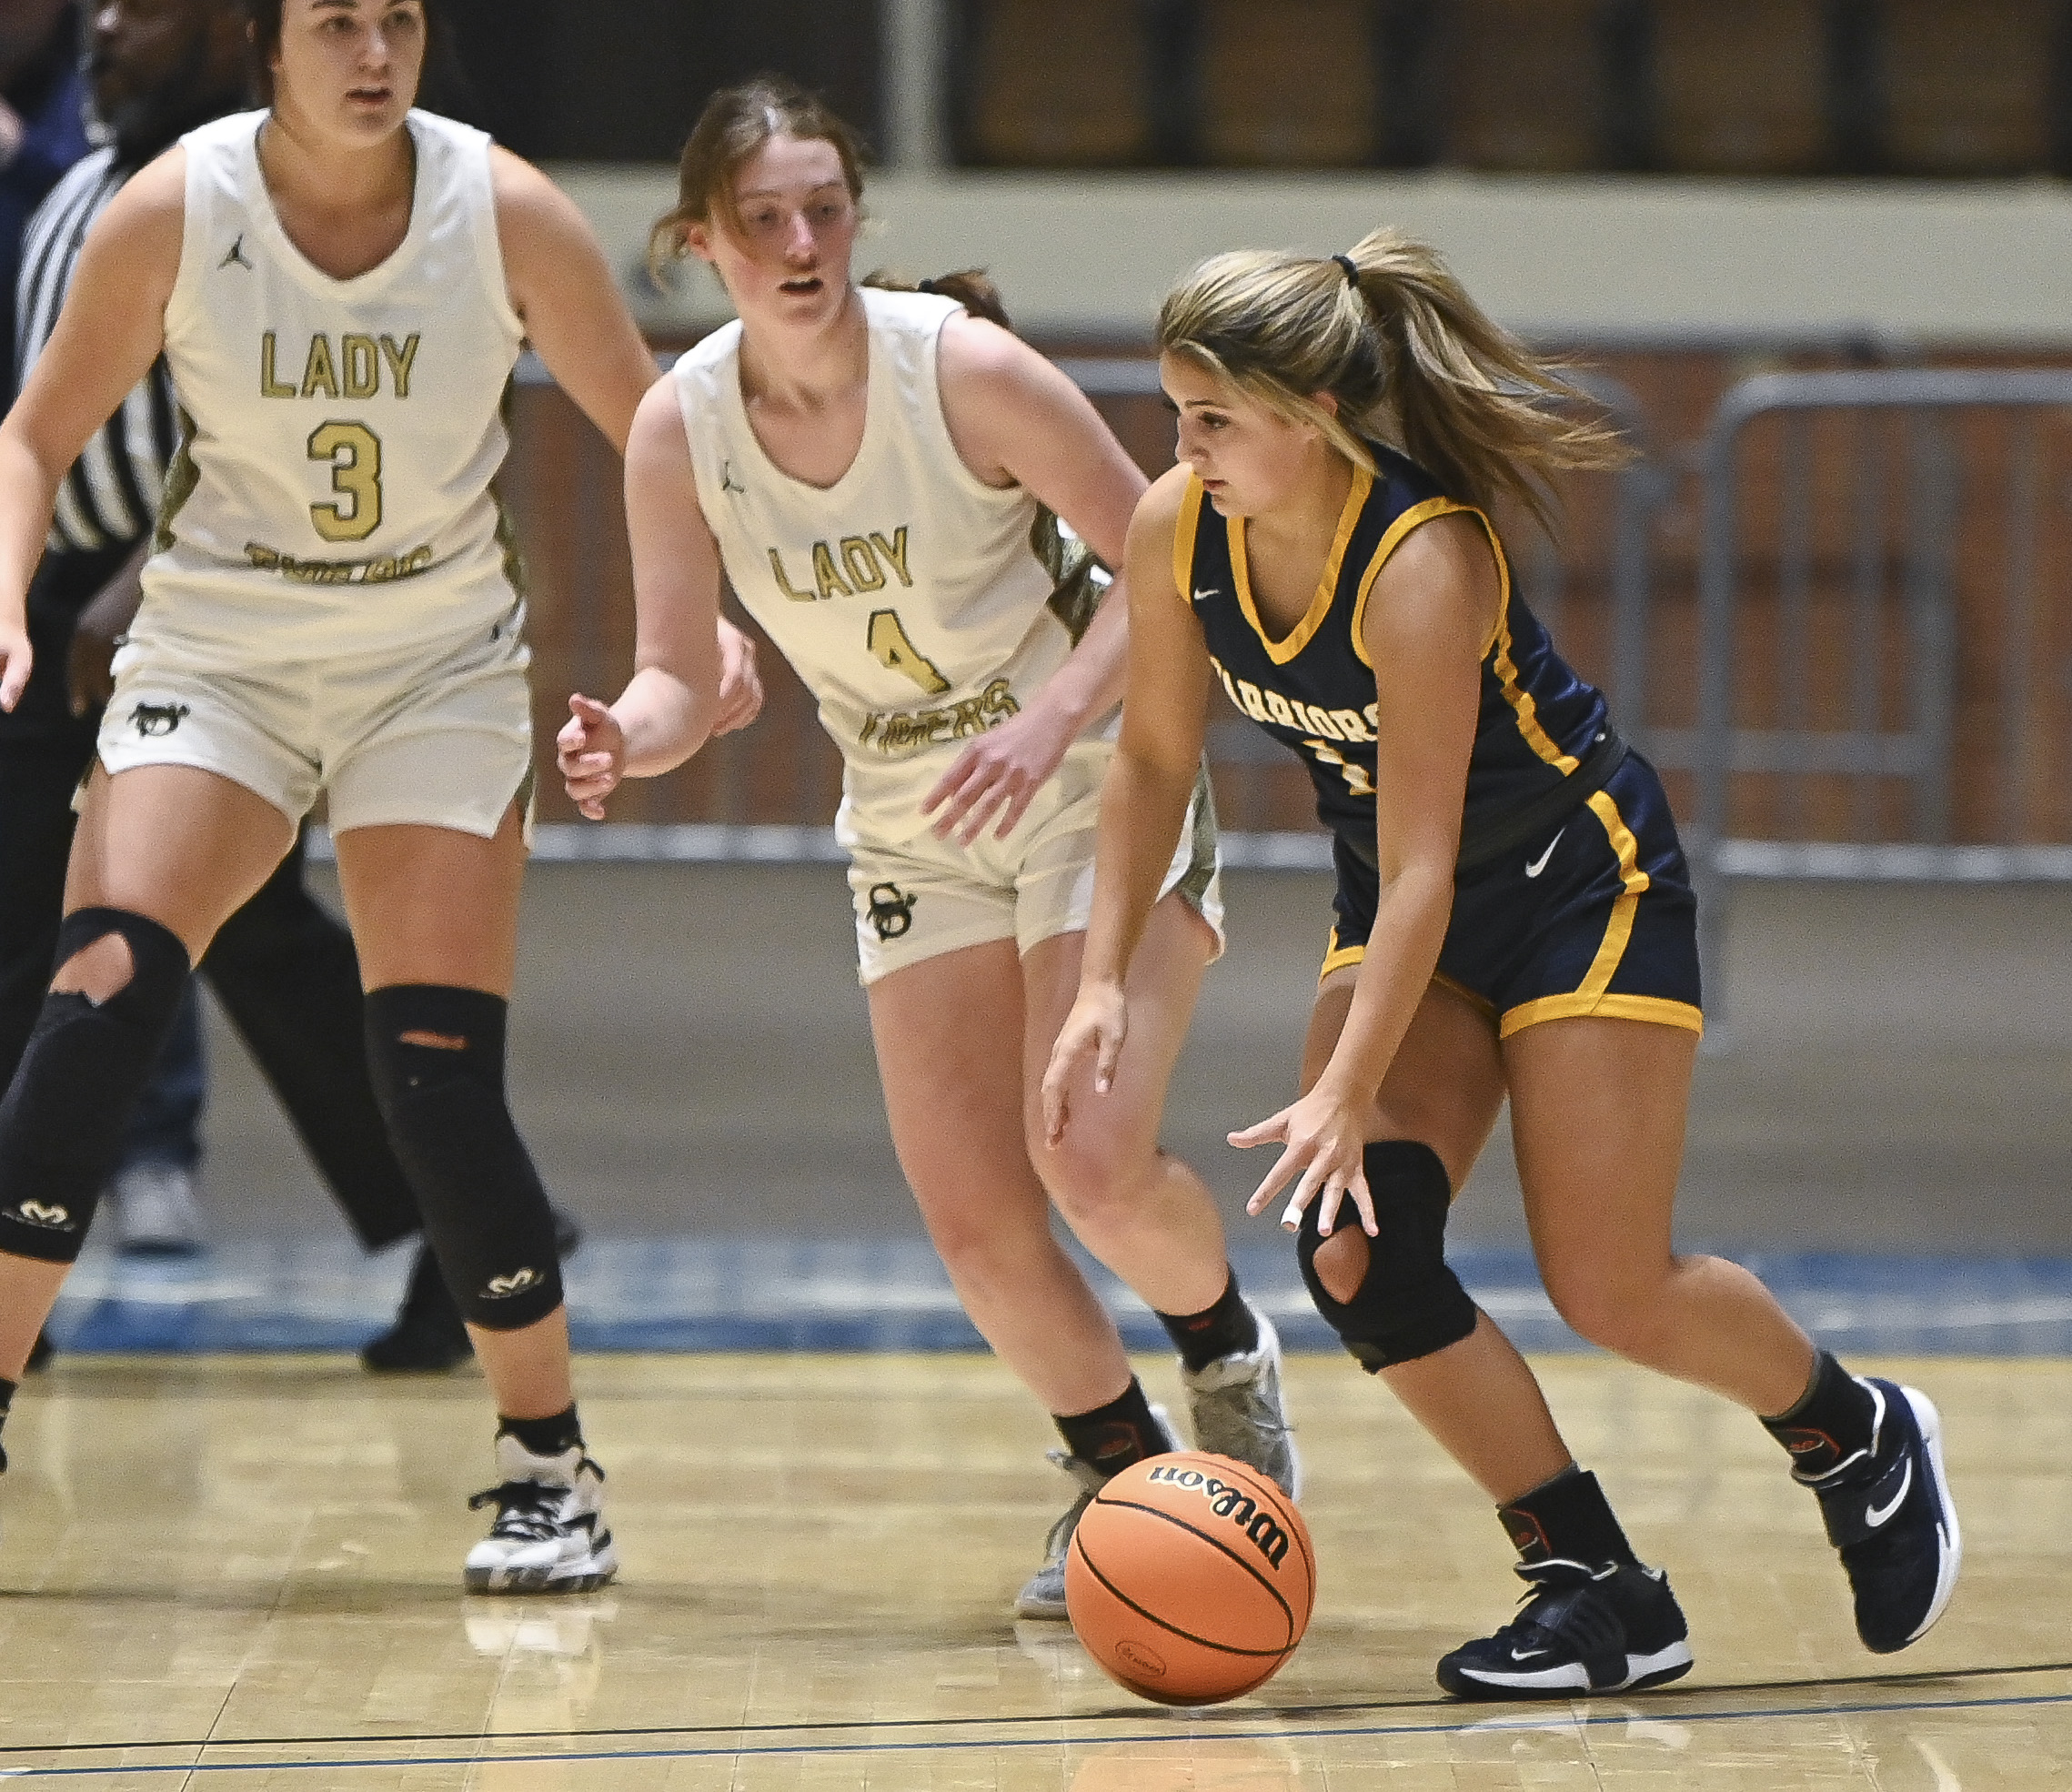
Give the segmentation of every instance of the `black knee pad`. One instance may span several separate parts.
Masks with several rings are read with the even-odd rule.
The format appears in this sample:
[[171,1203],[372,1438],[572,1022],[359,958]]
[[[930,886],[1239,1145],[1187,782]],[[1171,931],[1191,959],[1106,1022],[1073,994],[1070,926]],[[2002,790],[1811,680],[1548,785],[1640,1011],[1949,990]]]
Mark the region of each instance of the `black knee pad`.
[[131,979],[104,1003],[76,992],[47,994],[14,1081],[0,1106],[0,1252],[53,1263],[76,1261],[102,1187],[119,1165],[126,1123],[143,1093],[177,1011],[190,969],[187,952],[178,938],[156,921],[126,911],[88,907],[67,916],[59,929],[56,964],[61,968],[84,949],[112,934],[125,940],[132,961]]
[[[1364,1240],[1369,1254],[1368,1271],[1353,1301],[1341,1304],[1327,1291],[1314,1263],[1324,1239],[1318,1230],[1319,1202],[1304,1210],[1297,1243],[1303,1277],[1319,1311],[1368,1374],[1430,1355],[1470,1335],[1476,1324],[1476,1308],[1444,1260],[1444,1233],[1453,1193],[1443,1164],[1433,1149],[1414,1141],[1386,1141],[1366,1146],[1363,1158],[1379,1231]],[[1337,1215],[1342,1231],[1358,1223],[1349,1200]]]
[[397,985],[371,992],[365,1003],[370,1078],[394,1147],[422,1210],[426,1234],[463,1317],[488,1330],[514,1331],[549,1315],[563,1302],[552,1209],[508,1110],[504,1082],[507,1003],[481,992],[436,985]]

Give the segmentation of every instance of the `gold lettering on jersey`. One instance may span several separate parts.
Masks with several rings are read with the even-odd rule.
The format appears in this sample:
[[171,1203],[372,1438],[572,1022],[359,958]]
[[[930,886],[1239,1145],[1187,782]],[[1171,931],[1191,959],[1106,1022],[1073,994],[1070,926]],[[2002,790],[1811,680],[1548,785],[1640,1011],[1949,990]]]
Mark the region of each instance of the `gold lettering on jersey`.
[[835,568],[833,553],[827,542],[816,542],[812,555],[815,583],[819,599],[826,600],[836,595],[854,596],[854,589],[841,579]]
[[421,336],[413,332],[401,345],[387,335],[377,338],[363,334],[345,334],[335,347],[327,333],[317,333],[310,339],[300,385],[279,378],[279,350],[277,332],[267,331],[260,337],[260,396],[268,399],[322,398],[365,400],[377,396],[382,387],[382,367],[386,364],[396,398],[407,400]]
[[331,345],[327,335],[320,333],[312,338],[299,396],[306,398],[320,395],[334,399],[341,395],[334,366]]
[[1241,679],[1236,681],[1236,692],[1239,704],[1248,717],[1262,723],[1269,720],[1262,691],[1249,680]]
[[296,398],[298,395],[298,388],[293,385],[280,381],[277,375],[277,337],[275,332],[267,331],[262,337],[260,360],[260,395],[266,398]]
[[399,347],[391,337],[385,334],[380,337],[380,347],[390,372],[397,399],[409,398],[412,372],[421,341],[420,333],[412,333]]
[[977,696],[943,708],[899,712],[875,712],[867,717],[859,735],[859,743],[891,756],[985,733],[1021,711],[1008,679],[995,679]]
[[881,534],[874,531],[870,539],[873,548],[884,557],[903,587],[910,589],[914,583],[907,566],[909,526],[900,526],[890,541]]
[[1262,692],[1269,719],[1277,725],[1292,728],[1296,726],[1296,720],[1289,700],[1278,691],[1268,689]]
[[362,334],[347,334],[342,337],[339,347],[343,368],[343,393],[347,398],[364,399],[376,396],[379,391],[380,360],[379,348],[374,337]]
[[317,585],[372,585],[396,581],[420,574],[433,564],[434,549],[427,544],[402,555],[378,557],[365,560],[329,561],[300,559],[256,541],[246,543],[245,552],[253,568],[276,572],[295,582]]
[[1320,740],[1310,740],[1303,743],[1320,762],[1338,770],[1344,779],[1351,794],[1356,797],[1375,796],[1378,792],[1364,767],[1347,760],[1333,747]]
[[844,569],[850,581],[857,591],[875,591],[884,588],[888,579],[869,542],[858,537],[844,537],[839,546]]
[[802,591],[794,588],[788,579],[780,550],[772,547],[768,551],[774,579],[780,589],[786,598],[793,602],[810,603],[816,600],[814,593],[810,590]]
[[914,584],[909,566],[909,526],[901,526],[889,538],[880,532],[814,542],[810,550],[811,576],[796,584],[790,578],[780,548],[766,549],[777,588],[788,599],[797,602],[815,602],[884,589],[891,577],[910,589]]

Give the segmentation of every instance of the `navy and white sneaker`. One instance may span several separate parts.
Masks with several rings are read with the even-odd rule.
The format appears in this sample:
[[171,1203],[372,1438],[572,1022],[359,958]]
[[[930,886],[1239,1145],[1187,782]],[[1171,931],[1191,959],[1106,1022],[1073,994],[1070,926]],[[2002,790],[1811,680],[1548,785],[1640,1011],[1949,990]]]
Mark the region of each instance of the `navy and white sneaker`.
[[1876,1401],[1871,1445],[1818,1477],[1798,1477],[1818,1495],[1828,1536],[1839,1552],[1852,1587],[1857,1632],[1867,1649],[1882,1654],[1898,1651],[1918,1639],[1943,1615],[1962,1565],[1961,1534],[1945,1469],[1938,1410],[1923,1393],[1888,1381],[1860,1376]]
[[1475,1700],[1552,1698],[1645,1690],[1682,1677],[1693,1666],[1685,1621],[1661,1569],[1609,1563],[1594,1568],[1573,1560],[1556,1558],[1517,1565],[1515,1571],[1529,1585],[1522,1612],[1489,1637],[1472,1641],[1443,1657],[1436,1667],[1440,1687],[1458,1698]]

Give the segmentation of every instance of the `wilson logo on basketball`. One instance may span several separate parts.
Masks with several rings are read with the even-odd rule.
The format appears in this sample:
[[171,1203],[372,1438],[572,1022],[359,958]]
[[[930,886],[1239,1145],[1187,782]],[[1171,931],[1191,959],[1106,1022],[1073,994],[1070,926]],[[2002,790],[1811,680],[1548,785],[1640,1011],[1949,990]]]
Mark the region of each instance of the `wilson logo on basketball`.
[[1121,1640],[1115,1645],[1113,1652],[1118,1660],[1133,1671],[1156,1678],[1162,1677],[1167,1673],[1166,1664],[1158,1655],[1142,1645],[1130,1640]]
[[1153,1466],[1147,1480],[1200,1493],[1218,1517],[1226,1519],[1242,1531],[1273,1567],[1281,1567],[1288,1549],[1290,1536],[1272,1512],[1260,1510],[1253,1499],[1242,1489],[1193,1468]]

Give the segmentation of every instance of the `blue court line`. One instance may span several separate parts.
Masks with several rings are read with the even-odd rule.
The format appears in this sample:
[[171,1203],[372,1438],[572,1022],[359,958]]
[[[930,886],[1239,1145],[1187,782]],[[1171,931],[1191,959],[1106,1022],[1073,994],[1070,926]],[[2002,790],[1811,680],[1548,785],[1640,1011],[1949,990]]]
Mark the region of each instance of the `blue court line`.
[[[906,1238],[649,1237],[593,1239],[568,1265],[569,1312],[578,1349],[608,1352],[976,1352],[983,1348],[926,1241]],[[136,1262],[95,1253],[75,1270],[50,1325],[61,1351],[157,1353],[350,1351],[385,1326],[400,1292],[407,1252],[369,1261],[342,1240],[234,1240],[188,1263]],[[1843,1353],[2030,1356],[2072,1355],[2072,1259],[1741,1252],[1731,1253],[1758,1271],[1801,1324]],[[1467,1288],[1521,1348],[1543,1353],[1586,1349],[1553,1312],[1528,1252],[1471,1246],[1453,1257]],[[1289,1349],[1334,1351],[1338,1346],[1301,1286],[1290,1249],[1274,1243],[1240,1245],[1232,1256],[1250,1297],[1272,1315]],[[1132,1349],[1165,1351],[1164,1332],[1142,1304],[1096,1265],[1087,1266]]]
[[[1180,1738],[1171,1730],[1096,1737],[1005,1737],[864,1743],[519,1754],[482,1753],[448,1757],[407,1757],[320,1761],[276,1760],[216,1764],[203,1763],[5,1769],[5,1778],[158,1774],[382,1770],[437,1766],[568,1765],[747,1757],[833,1757],[895,1753],[1047,1748],[1094,1748],[1144,1743],[1171,1745]],[[1574,1726],[1580,1730],[1631,1723],[1634,1713],[1601,1714],[1587,1709],[1544,1717],[1494,1717],[1459,1723],[1307,1728],[1252,1728],[1190,1735],[1186,1739],[1200,1745],[1244,1740],[1288,1742],[1549,1730]],[[2072,1692],[1981,1699],[1791,1706],[1740,1711],[1662,1710],[1656,1721],[1666,1723],[1766,1721],[1787,1718],[1903,1715],[2072,1705]],[[213,1743],[207,1749],[238,1747],[234,1743]]]

